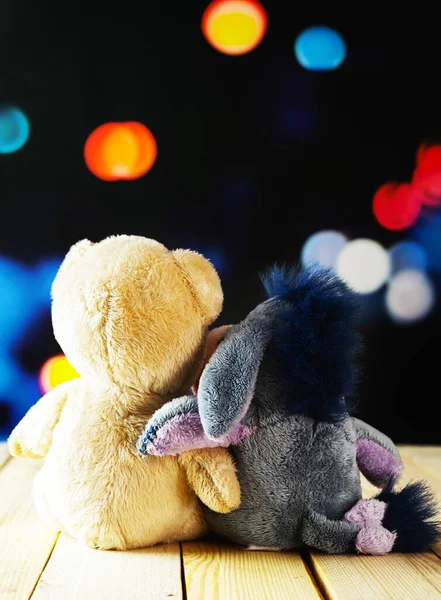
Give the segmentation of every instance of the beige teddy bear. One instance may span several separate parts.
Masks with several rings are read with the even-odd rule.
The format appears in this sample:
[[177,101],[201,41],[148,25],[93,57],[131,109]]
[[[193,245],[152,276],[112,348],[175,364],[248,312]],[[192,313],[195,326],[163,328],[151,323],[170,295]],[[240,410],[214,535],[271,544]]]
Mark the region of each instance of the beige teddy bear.
[[178,457],[141,457],[137,454],[136,443],[146,423],[155,411],[168,400],[186,393],[199,373],[205,357],[207,329],[220,312],[223,298],[219,278],[213,266],[199,254],[185,250],[170,251],[157,241],[135,236],[115,236],[96,244],[83,240],[72,247],[61,266],[53,285],[52,317],[55,335],[66,356],[81,377],[58,386],[32,407],[9,437],[9,450],[15,456],[47,459],[36,477],[34,492],[37,508],[44,519],[90,546],[102,549],[125,549],[200,537],[206,530],[199,498],[214,511],[229,512],[240,504],[240,491],[232,460],[227,450],[217,448],[188,452]]

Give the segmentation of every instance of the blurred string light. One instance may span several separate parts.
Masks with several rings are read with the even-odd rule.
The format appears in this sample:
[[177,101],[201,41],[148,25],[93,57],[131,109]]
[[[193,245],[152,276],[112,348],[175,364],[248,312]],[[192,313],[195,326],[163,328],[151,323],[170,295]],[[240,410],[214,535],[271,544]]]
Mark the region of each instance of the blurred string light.
[[95,129],[88,137],[84,149],[84,156],[87,167],[97,177],[105,181],[130,180],[139,178],[146,174],[152,167],[156,159],[157,153],[157,145],[154,137],[148,128],[137,122],[124,122],[122,123],[106,123]]
[[48,359],[41,368],[39,378],[39,383],[42,393],[46,394],[60,384],[79,377],[79,375],[66,358],[63,353]]
[[380,225],[389,230],[396,231],[410,228],[415,224],[422,213],[422,206],[433,207],[441,206],[441,145],[430,145],[422,144],[418,149],[416,156],[416,166],[414,170],[411,183],[390,182],[383,185],[376,192],[373,199],[373,213]]
[[259,45],[265,34],[267,27],[267,15],[262,5],[255,0],[215,0],[204,11],[201,24],[203,33],[208,42],[219,52],[230,55],[240,55],[250,52]]
[[412,239],[420,244],[425,251],[428,258],[428,268],[435,271],[441,271],[441,215],[437,214],[425,216],[412,231]]
[[318,264],[324,267],[335,268],[338,256],[347,243],[347,239],[341,232],[330,230],[325,230],[316,233],[308,238],[302,248],[301,257],[302,263],[305,267],[312,264]]
[[27,338],[34,325],[45,315],[49,315],[50,307],[50,287],[61,262],[61,258],[44,259],[31,268],[5,256],[0,256],[0,400],[8,405],[12,424],[17,423],[31,406],[39,399],[40,391],[36,375],[25,372],[17,357],[17,350]]
[[337,260],[336,269],[339,276],[343,280],[355,291],[361,294],[366,294],[374,292],[380,288],[386,281],[389,277],[391,268],[389,254],[378,242],[370,239],[358,239],[350,241],[346,244],[340,253]]
[[441,204],[441,145],[427,146],[423,144],[418,148],[416,160],[417,164],[413,174],[412,182],[424,195],[423,204],[437,206]]
[[13,153],[21,149],[27,143],[30,133],[30,127],[29,122],[23,111],[16,107],[12,106],[0,106],[0,154],[6,154]]
[[424,199],[422,193],[414,186],[410,184],[400,184],[396,182],[391,182],[383,185],[378,189],[373,199],[373,213],[379,223],[385,228],[394,231],[402,230],[411,227],[416,221],[420,213],[422,204]]
[[340,66],[344,61],[346,54],[346,46],[342,37],[338,32],[331,28],[326,26],[314,26],[305,30],[297,37],[294,47],[296,57],[301,66],[308,70],[319,71],[331,70]]
[[435,298],[434,286],[426,274],[422,271],[409,269],[401,271],[394,275],[389,283],[386,295],[386,308],[391,318],[398,324],[409,324],[420,320],[427,316],[434,306]]
[[223,248],[219,246],[220,247],[211,247],[206,249],[205,251],[201,252],[213,265],[218,273],[222,276],[226,274],[227,268],[227,260],[226,255]]
[[427,253],[421,245],[412,241],[402,241],[394,245],[389,249],[389,253],[391,264],[391,274],[394,275],[399,272],[405,270],[412,270],[425,271],[428,266],[428,258]]

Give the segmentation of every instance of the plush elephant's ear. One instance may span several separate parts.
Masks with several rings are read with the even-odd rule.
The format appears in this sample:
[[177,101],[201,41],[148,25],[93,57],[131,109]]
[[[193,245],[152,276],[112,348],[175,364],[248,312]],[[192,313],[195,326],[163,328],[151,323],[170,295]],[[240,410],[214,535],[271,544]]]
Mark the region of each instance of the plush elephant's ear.
[[205,368],[201,376],[198,393],[198,405],[203,428],[207,436],[213,439],[217,439],[227,434],[237,426],[246,413],[252,399],[259,369],[269,338],[269,332],[263,329],[258,322],[254,323],[246,322],[230,328],[224,340],[218,347]]

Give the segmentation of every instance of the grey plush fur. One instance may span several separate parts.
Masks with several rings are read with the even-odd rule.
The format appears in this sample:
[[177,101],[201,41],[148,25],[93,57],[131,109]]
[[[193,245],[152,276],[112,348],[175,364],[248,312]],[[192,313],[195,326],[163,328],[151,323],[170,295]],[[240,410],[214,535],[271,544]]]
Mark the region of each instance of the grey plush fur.
[[[268,349],[274,327],[284,306],[284,300],[273,298],[258,306],[245,320],[231,328],[205,368],[200,381],[198,397],[186,396],[163,406],[152,418],[138,446],[140,453],[172,454],[218,441],[219,445],[230,445],[226,437],[240,425],[248,433],[240,434],[230,447],[236,461],[242,496],[240,508],[229,514],[217,514],[205,507],[205,516],[212,531],[241,544],[285,549],[310,546],[332,554],[355,551],[355,542],[360,526],[342,520],[345,514],[361,497],[360,471],[357,461],[357,440],[371,441],[391,454],[397,466],[401,465],[399,454],[391,439],[347,413],[344,396],[340,398],[339,418],[332,421],[320,421],[304,414],[287,414],[277,360]],[[197,432],[192,439],[179,434],[175,444],[167,436],[167,424],[175,423],[172,432],[196,419],[199,414],[206,441]],[[158,451],[160,434],[163,445]]]

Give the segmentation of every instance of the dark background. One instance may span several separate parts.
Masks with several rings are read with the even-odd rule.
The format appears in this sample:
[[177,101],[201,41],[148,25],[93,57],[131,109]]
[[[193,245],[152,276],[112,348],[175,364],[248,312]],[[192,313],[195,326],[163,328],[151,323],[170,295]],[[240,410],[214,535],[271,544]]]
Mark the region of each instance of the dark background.
[[[157,239],[169,247],[191,247],[211,257],[221,273],[225,295],[222,323],[238,321],[263,297],[257,273],[275,261],[297,262],[304,240],[320,229],[336,229],[351,237],[372,237],[386,246],[413,236],[412,231],[392,233],[382,229],[372,216],[371,203],[376,188],[389,180],[410,180],[419,143],[428,138],[438,141],[441,130],[440,89],[441,48],[436,17],[409,17],[406,23],[384,15],[331,16],[318,10],[307,13],[299,10],[296,3],[265,0],[269,28],[261,45],[251,53],[234,58],[214,51],[201,34],[200,21],[207,2],[165,3],[129,0],[115,5],[78,6],[74,9],[24,0],[3,0],[0,9],[0,101],[20,106],[30,118],[32,131],[28,144],[16,154],[0,155],[0,254],[29,265],[45,257],[63,257],[70,245],[85,236],[95,242],[113,233],[139,234]],[[384,312],[384,288],[365,301],[372,310],[364,325],[365,351],[358,395],[360,416],[392,436],[396,442],[441,443],[441,433],[436,416],[438,406],[440,311],[438,307],[422,322],[404,327],[395,325]],[[88,134],[102,122],[136,120],[150,127],[158,143],[158,158],[151,172],[137,181],[105,183],[95,178],[85,167],[82,151]],[[305,26],[325,24],[340,31],[347,45],[347,60],[335,71],[317,73],[304,70],[294,58],[293,42]],[[11,349],[22,370],[34,376],[47,358],[60,351],[52,335],[48,310]],[[0,420],[5,433],[13,426],[10,407],[14,397],[0,398]],[[432,274],[440,291],[435,259]]]

